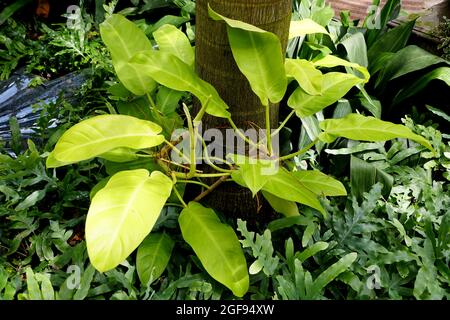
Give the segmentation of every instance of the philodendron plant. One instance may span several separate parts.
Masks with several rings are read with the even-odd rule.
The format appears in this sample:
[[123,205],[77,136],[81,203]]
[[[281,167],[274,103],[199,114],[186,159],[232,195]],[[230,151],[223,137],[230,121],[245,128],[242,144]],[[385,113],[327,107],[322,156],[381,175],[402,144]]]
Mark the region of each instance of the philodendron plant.
[[[315,61],[284,59],[280,42],[277,36],[251,25],[222,16],[210,9],[210,18],[226,24],[231,49],[239,69],[245,75],[267,114],[267,125],[263,134],[251,139],[235,126],[227,106],[213,86],[202,80],[194,71],[194,51],[187,37],[173,25],[164,25],[153,33],[155,47],[140,29],[121,15],[111,15],[101,26],[101,35],[110,52],[115,70],[122,85],[136,96],[146,99],[146,111],[141,113],[130,110],[117,114],[94,116],[73,126],[62,135],[47,160],[47,168],[54,168],[98,157],[116,164],[116,168],[128,163],[133,163],[132,170],[120,170],[94,188],[85,228],[87,247],[90,261],[98,271],[104,272],[119,266],[137,247],[137,270],[141,281],[146,284],[161,276],[169,260],[175,242],[166,234],[151,232],[164,206],[183,206],[178,221],[184,240],[190,245],[205,269],[213,278],[231,290],[235,296],[242,297],[249,289],[249,271],[240,243],[233,229],[220,221],[215,212],[199,203],[202,198],[214,190],[220,183],[230,180],[250,189],[254,196],[261,193],[278,213],[288,216],[300,215],[297,203],[310,207],[327,216],[318,197],[346,195],[346,190],[340,182],[318,171],[288,170],[288,164],[319,142],[330,143],[339,137],[355,140],[382,141],[397,138],[410,139],[432,150],[428,141],[412,132],[406,127],[359,114],[349,114],[343,118],[323,120],[320,124],[321,131],[309,146],[292,154],[280,156],[273,146],[273,140],[292,116],[307,117],[321,111],[341,98],[354,86],[363,86],[370,77],[365,68],[330,55]],[[200,124],[205,113],[228,120],[238,136],[259,155],[230,153],[225,157],[212,156],[200,131]],[[183,105],[188,128],[184,134],[172,135],[173,128],[166,124],[176,117],[166,101],[176,99],[176,105],[181,96],[180,91],[194,94],[202,104],[201,110],[192,119],[188,107]],[[270,104],[282,101],[290,81],[295,81],[299,86],[288,99],[288,106],[293,110],[277,129],[271,130],[269,122]],[[292,22],[290,38],[312,33],[327,33],[327,30],[310,20]],[[204,189],[191,203],[185,203],[180,193],[180,186],[190,183],[199,185]],[[344,67],[353,73],[326,72],[328,68]],[[198,169],[198,163],[209,165],[212,169],[204,172]],[[179,203],[168,203],[169,197],[178,199]],[[208,186],[212,179],[218,179]]]

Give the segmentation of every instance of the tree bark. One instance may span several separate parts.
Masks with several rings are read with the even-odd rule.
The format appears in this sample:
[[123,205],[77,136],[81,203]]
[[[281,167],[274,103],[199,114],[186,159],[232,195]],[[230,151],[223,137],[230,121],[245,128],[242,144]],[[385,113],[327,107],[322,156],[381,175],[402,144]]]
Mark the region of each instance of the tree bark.
[[[291,0],[197,0],[196,5],[196,70],[200,77],[214,86],[222,98],[228,105],[234,121],[238,127],[245,130],[250,127],[265,128],[265,110],[257,96],[253,93],[247,80],[237,67],[232,54],[227,37],[226,26],[223,22],[214,21],[208,17],[208,4],[217,12],[227,17],[249,23],[271,32],[278,36],[281,42],[283,50],[286,50],[292,7]],[[205,199],[208,204],[215,208],[233,216],[246,217],[251,216],[260,211],[261,203],[258,199],[252,199],[250,192],[231,183],[226,183]],[[216,118],[206,115],[203,122],[203,129],[214,128],[224,129],[229,127],[227,120]],[[271,105],[271,128],[277,127],[278,121],[278,105]],[[199,110],[199,104],[197,100],[194,104],[194,110]]]

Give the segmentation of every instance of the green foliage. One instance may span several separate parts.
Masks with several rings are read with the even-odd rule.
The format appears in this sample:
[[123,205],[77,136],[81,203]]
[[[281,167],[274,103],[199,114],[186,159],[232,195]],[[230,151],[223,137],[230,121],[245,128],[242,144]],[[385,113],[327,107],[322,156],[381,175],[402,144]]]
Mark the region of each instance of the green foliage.
[[263,106],[269,106],[269,101],[272,103],[277,103],[281,101],[287,89],[287,81],[283,63],[284,58],[282,52],[281,44],[279,39],[276,35],[246,23],[228,18],[217,13],[210,7],[208,7],[210,17],[216,20],[221,20],[226,21],[228,37],[235,61],[241,71],[246,77],[255,93],[260,99]]
[[195,202],[190,202],[188,206],[181,213],[179,219],[180,228],[184,239],[193,249],[199,258],[207,272],[215,279],[230,289],[234,295],[241,297],[248,291],[249,281],[246,261],[236,235],[231,227],[221,222],[212,209],[206,208]]
[[265,230],[264,234],[262,235],[257,234],[255,239],[255,233],[247,230],[246,222],[238,219],[237,224],[237,230],[241,233],[244,238],[243,240],[240,240],[243,248],[251,248],[252,256],[257,259],[251,264],[249,268],[249,274],[254,275],[262,271],[263,271],[266,276],[272,276],[275,272],[278,267],[279,261],[279,257],[273,257],[274,249],[271,240],[271,234],[270,230]]

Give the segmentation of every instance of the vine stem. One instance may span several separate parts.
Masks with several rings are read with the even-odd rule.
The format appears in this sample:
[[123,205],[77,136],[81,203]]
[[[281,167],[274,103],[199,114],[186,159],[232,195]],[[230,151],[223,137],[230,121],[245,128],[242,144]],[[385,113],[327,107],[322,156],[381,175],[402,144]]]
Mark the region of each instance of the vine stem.
[[199,185],[207,189],[211,189],[209,188],[211,187],[199,181],[191,180],[177,180],[178,183],[190,184],[194,184]]
[[273,152],[272,139],[271,132],[270,113],[270,107],[268,103],[265,107],[265,115],[266,129],[267,147],[268,152],[269,156],[271,156]]
[[279,158],[279,161],[285,161],[293,158],[297,156],[305,153],[310,149],[317,143],[318,139],[317,137],[314,141],[313,141],[308,145],[304,148],[296,152]]
[[183,103],[183,110],[186,116],[189,131],[190,143],[190,168],[189,175],[187,175],[191,178],[195,175],[196,169],[196,132],[198,127],[194,128],[191,115],[190,114],[188,107]]
[[231,118],[227,118],[231,126],[235,131],[241,138],[242,139],[249,144],[254,147],[259,149],[260,148],[259,144],[256,143],[247,138],[236,125],[234,122]]

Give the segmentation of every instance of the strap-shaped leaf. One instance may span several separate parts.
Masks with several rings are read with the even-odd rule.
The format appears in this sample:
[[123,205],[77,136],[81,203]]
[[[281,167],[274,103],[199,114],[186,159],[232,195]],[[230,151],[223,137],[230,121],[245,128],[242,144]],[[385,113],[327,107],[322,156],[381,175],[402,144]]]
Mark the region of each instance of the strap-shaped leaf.
[[139,247],[137,251],[136,262],[136,267],[139,278],[142,284],[147,285],[149,281],[153,282],[161,276],[165,269],[169,261],[175,243],[167,233],[150,233],[145,239]]
[[324,75],[323,76],[322,94],[315,96],[307,94],[301,87],[297,88],[288,100],[288,104],[291,108],[295,109],[298,116],[301,117],[308,117],[322,110],[326,107],[334,103],[340,99],[354,86],[364,82],[364,80],[351,74],[335,72],[331,72]]
[[176,56],[181,60],[190,66],[193,66],[195,57],[194,51],[187,36],[184,33],[174,26],[169,24],[167,24],[162,26],[152,34],[159,47],[159,50],[170,53]]
[[131,63],[142,72],[150,76],[161,84],[172,89],[180,91],[188,91],[195,95],[203,105],[208,102],[208,106],[206,112],[211,115],[218,117],[226,118],[230,117],[226,103],[220,97],[215,88],[208,83],[204,81],[196,74],[192,68],[177,57],[169,53],[160,51],[148,51],[139,53],[132,58]]
[[288,78],[293,77],[297,81],[299,85],[307,94],[312,95],[320,95],[322,90],[323,74],[318,70],[317,70],[312,62],[302,59],[286,59],[285,66],[286,74]]
[[187,208],[183,209],[179,217],[179,223],[184,240],[191,246],[206,270],[213,278],[224,285],[232,291],[235,296],[241,297],[248,291],[249,285],[249,278],[246,261],[238,239],[235,233],[231,227],[221,222],[213,210],[202,206],[201,204],[194,202],[190,202]]
[[172,190],[172,181],[160,171],[154,171],[149,177],[149,172],[143,169],[128,171],[123,171],[116,174],[110,179],[104,188],[97,192],[93,199],[88,212],[85,231],[87,247],[90,260],[94,267],[102,273],[114,268],[128,257],[138,246],[151,231],[160,213]]
[[143,95],[156,89],[156,82],[150,77],[142,73],[140,69],[128,63],[132,56],[138,52],[148,50],[152,50],[152,46],[150,42],[143,31],[132,22],[118,14],[114,14],[106,20],[100,25],[100,32],[103,41],[110,51],[113,65],[118,77],[125,87],[133,93],[137,95]]
[[73,126],[63,134],[57,143],[52,153],[52,157],[59,162],[72,163],[92,158],[103,154],[117,148],[124,147],[138,150],[153,147],[163,143],[164,137],[158,134],[163,130],[160,126],[152,122],[138,119],[134,117],[123,115],[100,115],[83,121]]
[[232,52],[237,65],[242,73],[246,76],[254,93],[260,98],[261,102],[264,106],[268,106],[269,102],[276,103],[280,102],[286,92],[287,86],[287,80],[284,68],[284,58],[280,41],[276,35],[272,33],[246,23],[228,18],[221,15],[216,12],[210,7],[208,7],[210,17],[215,20],[221,20],[226,21],[228,37]]
[[413,140],[429,149],[433,151],[432,147],[428,140],[421,136],[413,133],[410,129],[404,126],[385,121],[372,117],[368,117],[358,114],[350,114],[345,117],[340,119],[328,119],[321,122],[320,125],[321,129],[325,131],[318,136],[323,141],[329,143],[333,142],[336,138],[341,137],[354,140],[371,141],[384,141],[396,138],[403,138]]
[[289,39],[291,39],[297,37],[304,36],[310,34],[322,33],[323,34],[329,34],[327,30],[322,26],[311,19],[302,19],[304,20],[296,21],[291,21],[289,33]]
[[307,171],[296,171],[292,173],[302,184],[306,186],[309,190],[318,195],[327,196],[343,196],[347,195],[346,189],[343,184],[339,181],[319,171],[315,170],[309,170]]

